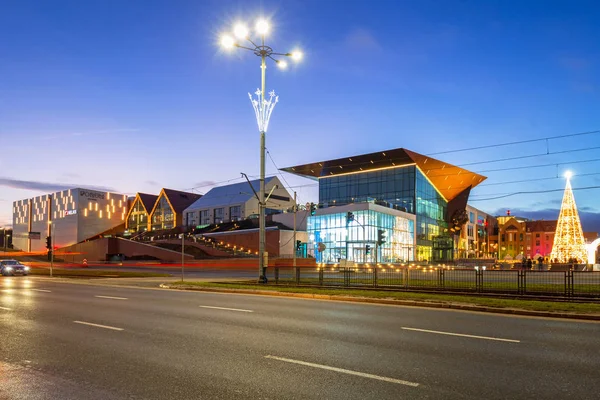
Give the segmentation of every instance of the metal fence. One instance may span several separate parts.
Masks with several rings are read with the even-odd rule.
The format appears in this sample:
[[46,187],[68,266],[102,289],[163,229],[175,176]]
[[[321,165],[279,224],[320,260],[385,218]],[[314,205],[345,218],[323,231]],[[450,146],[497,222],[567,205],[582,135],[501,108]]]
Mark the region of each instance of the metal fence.
[[600,272],[507,270],[496,270],[441,268],[411,268],[395,266],[365,266],[350,268],[341,268],[334,266],[310,267],[275,267],[267,269],[267,276],[270,283],[285,285],[310,285],[328,287],[378,288],[402,290],[459,292],[545,296],[584,297],[600,297]]

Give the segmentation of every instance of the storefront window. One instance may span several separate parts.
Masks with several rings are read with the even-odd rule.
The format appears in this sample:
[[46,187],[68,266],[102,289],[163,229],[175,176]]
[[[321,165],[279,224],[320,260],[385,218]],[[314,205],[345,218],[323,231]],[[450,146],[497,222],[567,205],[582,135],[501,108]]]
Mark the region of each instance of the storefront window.
[[[317,262],[336,263],[343,259],[358,263],[391,262],[405,262],[414,260],[414,220],[371,210],[354,211],[354,221],[347,223],[346,214],[342,213],[314,216],[308,218],[307,229],[309,236],[308,253],[317,259]],[[386,238],[386,242],[376,249],[377,233],[379,229],[384,229]],[[324,251],[319,251],[319,244],[324,247]],[[371,247],[368,255],[366,245]]]
[[174,214],[164,194],[160,199],[156,207],[152,216],[152,230],[170,229],[174,227]]

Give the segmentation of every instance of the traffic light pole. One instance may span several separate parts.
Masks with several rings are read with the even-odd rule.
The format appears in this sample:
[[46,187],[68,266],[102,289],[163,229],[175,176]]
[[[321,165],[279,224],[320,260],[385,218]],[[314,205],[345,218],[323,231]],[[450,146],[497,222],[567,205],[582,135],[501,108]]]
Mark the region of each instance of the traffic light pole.
[[294,227],[293,234],[293,266],[295,269],[296,265],[297,247],[296,237],[297,227],[296,228],[297,214],[297,194],[295,190],[294,193],[294,208],[293,223]]
[[51,243],[50,254],[50,277],[53,277],[53,270],[54,252],[55,230],[55,226],[53,223],[51,226],[50,238],[51,236],[50,245]]

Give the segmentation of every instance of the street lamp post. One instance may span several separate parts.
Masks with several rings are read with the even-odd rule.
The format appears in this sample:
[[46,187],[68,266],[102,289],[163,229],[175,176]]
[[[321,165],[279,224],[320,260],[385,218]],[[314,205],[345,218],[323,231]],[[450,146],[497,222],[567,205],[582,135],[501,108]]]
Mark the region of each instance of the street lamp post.
[[249,93],[249,96],[255,112],[260,133],[260,186],[258,199],[259,211],[259,283],[266,283],[265,270],[267,266],[265,262],[265,247],[266,243],[265,236],[266,223],[265,218],[266,199],[265,192],[265,138],[271,114],[278,98],[272,90],[269,94],[269,99],[265,99],[266,85],[266,64],[267,58],[272,60],[281,68],[287,68],[287,61],[274,57],[289,57],[296,61],[302,59],[302,53],[296,51],[289,53],[278,53],[265,44],[265,38],[270,29],[269,24],[265,19],[259,19],[256,24],[255,29],[260,38],[259,44],[251,39],[249,30],[243,23],[236,24],[233,31],[236,38],[243,41],[246,45],[239,44],[232,35],[224,35],[221,39],[221,46],[227,49],[238,48],[251,51],[257,56],[261,58],[261,87],[255,93],[258,99],[253,99]]
[[49,221],[50,227],[50,277],[53,277],[53,269],[54,257],[55,229],[55,225],[51,222],[53,221]]

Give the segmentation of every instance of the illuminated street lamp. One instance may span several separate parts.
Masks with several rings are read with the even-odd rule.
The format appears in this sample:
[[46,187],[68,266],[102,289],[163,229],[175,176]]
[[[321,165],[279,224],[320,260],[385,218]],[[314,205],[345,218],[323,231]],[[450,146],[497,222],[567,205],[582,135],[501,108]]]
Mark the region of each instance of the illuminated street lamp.
[[303,56],[301,52],[297,51],[282,53],[275,52],[272,47],[265,45],[265,38],[271,29],[267,20],[261,18],[256,22],[254,32],[261,39],[256,41],[251,38],[250,29],[243,23],[236,24],[233,29],[233,35],[225,35],[221,37],[220,43],[223,48],[228,49],[238,48],[251,51],[257,56],[261,58],[261,87],[255,93],[258,98],[254,99],[249,93],[250,99],[256,115],[260,136],[260,188],[258,196],[259,214],[259,283],[266,283],[265,268],[265,210],[266,206],[265,185],[265,138],[271,114],[278,99],[273,90],[269,94],[269,98],[265,100],[266,86],[266,64],[267,58],[275,62],[278,67],[285,69],[288,64],[282,57],[288,57],[295,61],[300,61]]

